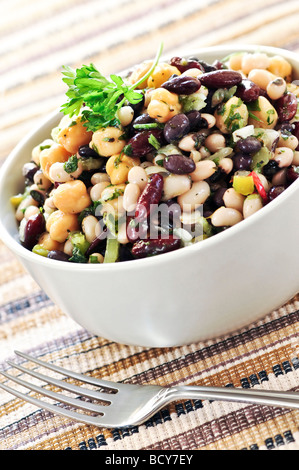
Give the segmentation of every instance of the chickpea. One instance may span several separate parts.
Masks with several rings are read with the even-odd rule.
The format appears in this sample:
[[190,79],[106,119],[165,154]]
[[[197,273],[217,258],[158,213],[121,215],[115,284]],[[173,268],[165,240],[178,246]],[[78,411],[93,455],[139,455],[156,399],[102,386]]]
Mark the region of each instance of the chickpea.
[[266,90],[270,82],[275,80],[277,77],[270,72],[266,70],[260,69],[254,69],[249,73],[248,78],[250,80],[260,87],[261,89]]
[[270,64],[270,60],[268,56],[266,54],[262,53],[258,53],[250,54],[252,53],[247,53],[242,56],[241,69],[243,73],[247,75],[249,74],[251,70],[256,69],[266,69],[268,68]]
[[49,172],[51,165],[52,165],[57,162],[65,163],[69,158],[71,155],[64,147],[59,144],[53,144],[51,148],[43,150],[40,154],[40,163],[41,169],[45,177],[50,180]]
[[217,166],[215,162],[211,160],[203,160],[196,163],[196,168],[190,175],[191,178],[193,182],[202,181],[208,178],[214,174],[217,168]]
[[266,90],[268,95],[270,99],[275,100],[279,99],[283,96],[285,92],[287,87],[286,83],[284,79],[280,77],[278,77],[268,83]]
[[67,214],[78,214],[91,204],[91,200],[86,188],[85,184],[80,180],[69,181],[58,186],[53,195],[53,201],[56,207],[61,211]]
[[33,148],[32,153],[32,159],[36,164],[36,165],[40,166],[40,152],[46,148],[50,148],[54,143],[55,142],[51,139],[46,139],[40,144]]
[[142,167],[138,166],[134,166],[129,170],[128,177],[128,182],[130,183],[137,184],[139,187],[142,192],[146,186],[148,182],[148,177],[145,170]]
[[164,123],[180,112],[181,106],[179,102],[179,98],[177,94],[169,92],[168,90],[162,88],[158,88],[152,92],[151,96],[151,100],[148,106],[147,113],[148,111],[149,116],[155,119],[160,123]]
[[263,203],[261,197],[257,194],[253,194],[248,196],[247,196],[244,202],[243,209],[243,214],[245,220],[247,218],[259,210],[263,207]]
[[223,196],[223,200],[226,207],[235,209],[242,213],[243,209],[243,206],[245,198],[242,194],[238,193],[234,188],[230,188],[225,191],[225,192]]
[[82,220],[82,229],[87,241],[91,243],[95,240],[96,236],[96,226],[97,226],[99,222],[97,218],[91,215],[89,215]]
[[137,158],[132,158],[122,154],[123,155],[114,155],[109,158],[106,165],[106,171],[113,185],[121,184],[125,183],[128,179],[128,174],[131,168],[140,164],[140,160]]
[[[135,69],[130,77],[130,82],[133,84],[137,83],[140,79],[148,73],[154,62],[150,61],[146,61],[140,65]],[[147,80],[145,80],[137,87],[140,89],[145,89],[147,86]]]
[[211,222],[213,226],[217,227],[221,227],[232,226],[242,221],[243,219],[243,215],[237,210],[233,208],[229,208],[221,206],[221,207],[216,210],[212,215],[211,218]]
[[123,137],[123,132],[121,129],[114,127],[109,127],[105,128],[102,128],[93,133],[91,144],[101,156],[105,157],[109,157],[113,155],[121,153],[125,145],[125,140],[121,137]]
[[58,135],[57,139],[59,144],[63,146],[66,150],[68,152],[72,154],[76,154],[80,146],[86,145],[90,143],[92,136],[92,132],[87,130],[81,118],[77,118],[77,119],[73,121],[71,125],[65,128],[61,129]]
[[231,131],[234,126],[242,127],[246,126],[248,122],[248,118],[249,114],[246,105],[242,101],[242,100],[235,96],[234,96],[225,103],[222,111],[219,114],[219,110],[215,111],[216,125],[222,133],[227,134]]
[[258,99],[258,106],[259,110],[254,110],[250,112],[255,116],[255,119],[252,117],[249,118],[249,124],[259,128],[274,129],[278,121],[278,115],[276,110],[268,100],[265,97],[261,96]]
[[44,232],[39,238],[38,240],[38,244],[42,246],[45,250],[50,251],[56,250],[63,251],[61,245],[61,243],[51,238],[50,234],[48,232]]
[[198,208],[207,200],[210,195],[210,187],[208,183],[204,181],[193,182],[190,190],[179,196],[177,200],[182,210],[188,212],[192,212]]
[[60,243],[64,243],[68,237],[70,232],[81,230],[78,221],[77,215],[73,214],[67,214],[59,210],[57,210],[50,215],[46,223],[46,230],[49,232],[51,239]]
[[166,82],[172,75],[181,75],[181,72],[174,66],[172,66],[166,63],[161,63],[156,66],[155,69],[148,79],[147,84],[148,88],[160,88],[162,84]]
[[268,67],[267,67],[270,72],[279,77],[281,77],[285,79],[287,78],[291,78],[292,72],[292,67],[290,63],[284,58],[281,56],[277,55],[270,58]]

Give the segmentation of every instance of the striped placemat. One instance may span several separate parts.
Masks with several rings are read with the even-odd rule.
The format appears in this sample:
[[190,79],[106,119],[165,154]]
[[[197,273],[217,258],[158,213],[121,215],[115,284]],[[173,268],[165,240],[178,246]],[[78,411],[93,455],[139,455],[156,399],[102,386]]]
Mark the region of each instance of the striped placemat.
[[[162,39],[167,53],[177,55],[182,50],[233,42],[271,45],[299,51],[299,0],[253,0],[249,2],[237,0],[153,0],[149,3],[139,0],[52,0],[46,4],[37,0],[0,0],[0,163],[4,160],[12,148],[42,117],[61,105],[64,89],[61,79],[61,65],[66,64],[74,66],[93,61],[104,74],[115,73],[153,55]],[[194,384],[287,390],[299,390],[299,297],[255,323],[229,336],[177,348],[151,349],[121,345],[92,335],[76,324],[48,299],[5,246],[0,241],[0,364],[4,371],[8,369],[7,360],[15,360],[14,350],[22,350],[42,359],[82,373],[115,381],[143,384]],[[0,450],[160,450],[299,450],[299,413],[285,409],[232,403],[185,400],[171,404],[141,426],[128,429],[105,429],[76,423],[42,410],[0,391]]]

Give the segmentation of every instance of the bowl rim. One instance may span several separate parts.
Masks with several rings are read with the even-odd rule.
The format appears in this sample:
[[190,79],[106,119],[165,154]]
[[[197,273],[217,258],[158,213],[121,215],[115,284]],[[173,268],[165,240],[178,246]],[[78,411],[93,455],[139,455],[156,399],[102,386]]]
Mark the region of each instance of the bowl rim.
[[[294,193],[299,192],[299,179],[294,182],[277,198],[257,212],[246,219],[224,231],[193,245],[187,246],[177,250],[160,255],[139,259],[129,260],[125,262],[96,264],[88,263],[68,263],[51,259],[37,255],[24,247],[9,233],[1,217],[0,218],[0,238],[7,247],[14,253],[29,262],[33,263],[46,267],[58,268],[65,271],[71,270],[77,272],[103,272],[142,268],[154,266],[171,261],[175,262],[183,257],[191,256],[195,253],[205,250],[213,249],[215,244],[224,243],[226,239],[232,237],[239,232],[242,232],[252,225],[258,224],[260,218],[272,212]],[[257,51],[266,52],[274,55],[279,54],[286,58],[297,62],[299,68],[299,55],[291,51],[276,47],[250,44],[226,44],[228,45],[206,47],[191,51],[186,51],[184,55],[190,55],[188,56],[220,52],[228,54],[236,52],[250,52]],[[5,159],[0,169],[0,189],[4,184],[5,176],[8,171],[14,162],[19,157],[19,153],[24,146],[38,133],[40,129],[50,124],[52,120],[61,116],[61,112],[56,109],[51,113],[44,117],[28,134],[24,136]],[[162,60],[167,58],[164,54]],[[128,73],[126,69],[122,74]]]

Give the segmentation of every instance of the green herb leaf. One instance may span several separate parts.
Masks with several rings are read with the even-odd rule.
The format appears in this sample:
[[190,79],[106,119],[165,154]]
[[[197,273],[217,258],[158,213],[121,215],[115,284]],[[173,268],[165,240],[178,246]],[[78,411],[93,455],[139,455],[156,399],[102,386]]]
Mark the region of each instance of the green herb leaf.
[[152,133],[148,139],[148,142],[157,150],[158,150],[162,147],[161,146],[159,142],[156,137],[155,137]]
[[74,156],[69,157],[68,161],[64,163],[64,170],[69,174],[73,173],[74,172],[78,169],[78,159],[76,155],[72,155]]

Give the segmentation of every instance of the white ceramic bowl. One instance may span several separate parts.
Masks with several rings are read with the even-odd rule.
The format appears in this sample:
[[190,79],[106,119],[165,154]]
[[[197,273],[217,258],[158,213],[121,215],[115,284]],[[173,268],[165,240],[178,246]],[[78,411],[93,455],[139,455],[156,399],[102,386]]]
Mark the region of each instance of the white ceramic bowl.
[[[22,165],[30,159],[32,148],[50,135],[50,130],[60,121],[59,113],[54,113],[17,146],[4,163],[0,173],[0,235],[3,240],[49,297],[66,313],[78,323],[94,334],[117,342],[148,347],[168,347],[187,344],[229,333],[258,319],[285,303],[299,291],[299,252],[298,248],[299,226],[299,181],[297,181],[275,200],[251,217],[224,232],[193,246],[155,257],[110,265],[85,265],[59,262],[38,256],[23,248],[18,241],[17,226],[9,198],[23,189]],[[237,50],[255,51],[257,46],[227,46],[209,48],[189,53],[211,62]],[[299,57],[292,53],[278,49],[258,46],[258,49],[272,55],[281,54],[292,63],[295,73],[299,79]]]

